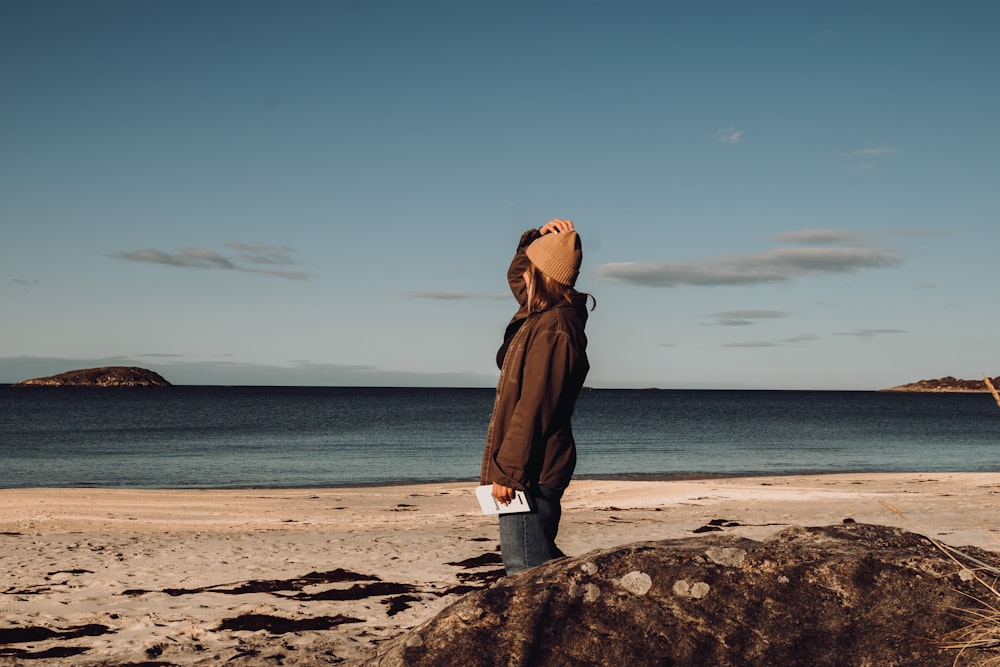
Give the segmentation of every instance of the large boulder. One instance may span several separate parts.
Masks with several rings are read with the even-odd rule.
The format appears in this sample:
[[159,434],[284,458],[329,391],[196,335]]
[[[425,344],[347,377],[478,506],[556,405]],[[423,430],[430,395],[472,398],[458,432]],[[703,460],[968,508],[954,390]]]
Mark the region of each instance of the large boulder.
[[[504,579],[489,588],[469,594],[426,623],[382,645],[364,664],[381,667],[460,665],[466,667],[512,665],[553,667],[562,665],[764,667],[811,667],[952,665],[960,651],[941,648],[941,641],[972,622],[968,610],[985,611],[978,598],[989,598],[990,592],[965,568],[924,537],[893,528],[849,523],[839,526],[788,529],[765,541],[717,535],[635,544],[555,561]],[[970,547],[961,551],[981,559],[996,556]],[[961,664],[976,657],[976,651],[964,651]]]

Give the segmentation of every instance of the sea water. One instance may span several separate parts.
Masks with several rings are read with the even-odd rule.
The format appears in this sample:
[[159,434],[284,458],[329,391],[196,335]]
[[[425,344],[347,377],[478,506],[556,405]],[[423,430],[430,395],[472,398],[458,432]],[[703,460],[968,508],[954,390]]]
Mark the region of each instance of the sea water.
[[[259,387],[61,388],[2,386],[0,390],[0,487],[71,487],[198,488],[334,486],[476,479],[479,471],[482,447],[493,401],[493,389]],[[637,477],[897,471],[1000,471],[1000,410],[989,394],[901,394],[872,392],[621,390],[593,389],[581,393],[574,422],[579,455],[578,477]]]

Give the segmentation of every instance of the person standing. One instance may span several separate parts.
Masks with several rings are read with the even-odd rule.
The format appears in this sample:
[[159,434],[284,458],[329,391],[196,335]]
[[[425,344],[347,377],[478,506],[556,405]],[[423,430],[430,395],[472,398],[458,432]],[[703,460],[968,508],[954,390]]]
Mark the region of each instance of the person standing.
[[491,485],[495,500],[508,505],[517,490],[525,493],[533,510],[529,512],[500,514],[499,521],[500,542],[505,571],[509,575],[564,555],[555,544],[561,513],[561,499],[576,465],[576,447],[571,424],[576,402],[589,369],[585,328],[588,316],[586,302],[589,295],[574,290],[582,260],[582,244],[571,220],[553,219],[540,228],[523,232],[508,271],[508,283],[520,308],[508,324],[497,357],[500,374],[484,450],[480,484]]

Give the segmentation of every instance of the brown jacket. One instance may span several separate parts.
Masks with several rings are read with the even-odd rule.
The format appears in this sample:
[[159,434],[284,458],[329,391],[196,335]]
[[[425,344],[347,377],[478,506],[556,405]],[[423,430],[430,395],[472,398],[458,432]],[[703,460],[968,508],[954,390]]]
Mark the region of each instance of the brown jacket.
[[573,305],[559,306],[542,312],[527,314],[526,294],[522,274],[529,262],[523,249],[539,236],[536,229],[523,234],[508,273],[509,284],[521,307],[509,324],[497,359],[501,370],[486,443],[480,479],[481,484],[497,483],[518,489],[540,484],[564,489],[570,482],[576,463],[576,451],[571,422],[576,401],[590,366],[586,354],[587,339],[584,332],[587,316],[583,294]]

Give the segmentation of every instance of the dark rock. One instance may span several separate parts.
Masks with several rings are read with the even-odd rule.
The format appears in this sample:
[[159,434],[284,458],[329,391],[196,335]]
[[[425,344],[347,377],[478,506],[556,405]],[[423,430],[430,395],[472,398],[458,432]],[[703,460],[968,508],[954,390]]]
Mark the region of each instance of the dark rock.
[[53,376],[25,380],[17,383],[13,386],[75,386],[98,387],[168,387],[172,385],[158,374],[152,371],[137,367],[117,366],[77,370]]
[[270,615],[249,613],[233,618],[223,619],[218,626],[218,630],[228,630],[253,631],[265,630],[273,634],[280,634],[297,633],[305,631],[323,631],[347,623],[358,623],[362,620],[342,615],[295,619],[289,619]]
[[[361,663],[381,667],[540,665],[551,667],[575,665],[759,667],[808,665],[812,667],[952,665],[958,652],[941,648],[940,641],[973,621],[956,610],[986,610],[975,598],[990,595],[970,574],[924,537],[893,528],[861,523],[817,528],[791,528],[763,542],[722,535],[635,544],[556,561],[503,579],[492,587],[466,595],[430,621],[380,646]],[[996,556],[970,547],[962,551],[988,559]],[[975,656],[976,651],[964,651],[961,664]]]
[[33,643],[40,642],[50,639],[72,639],[91,636],[100,636],[110,632],[110,627],[100,624],[86,624],[61,630],[56,630],[39,626],[23,627],[0,628],[0,645],[6,645],[16,643]]

